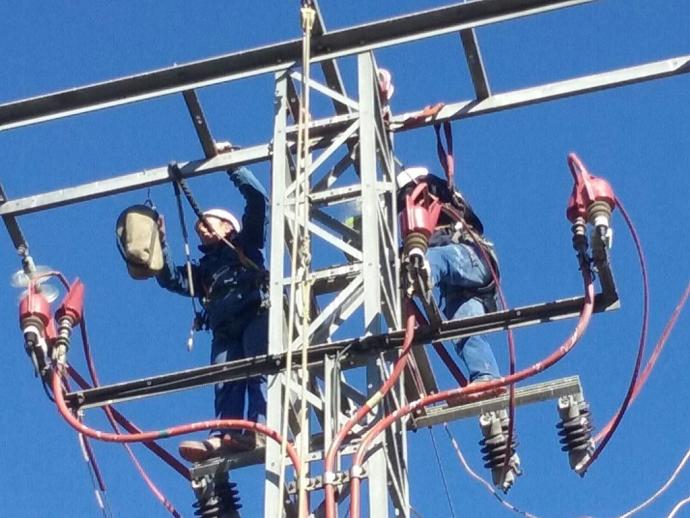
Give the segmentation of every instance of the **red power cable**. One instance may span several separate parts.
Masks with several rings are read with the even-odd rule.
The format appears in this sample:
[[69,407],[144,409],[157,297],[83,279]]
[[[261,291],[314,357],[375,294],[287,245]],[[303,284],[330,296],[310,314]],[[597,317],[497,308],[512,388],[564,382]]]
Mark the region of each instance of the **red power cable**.
[[[187,480],[191,480],[189,469],[173,455],[156,443],[154,442],[146,442],[142,444],[160,458]],[[113,407],[111,407],[113,415],[118,424],[131,433],[139,433],[143,431]],[[67,368],[69,376],[84,390],[94,388],[69,364]]]
[[619,409],[613,418],[607,425],[604,431],[597,436],[601,439],[592,455],[583,466],[583,472],[587,470],[592,463],[597,459],[615,432],[633,399],[635,392],[635,388],[644,352],[647,336],[649,305],[649,289],[646,263],[640,240],[635,228],[627,212],[621,202],[617,197],[616,202],[631,233],[636,249],[641,269],[643,284],[643,313],[638,350],[632,376],[624,399]]
[[[592,314],[594,303],[594,288],[590,272],[586,269],[582,271],[585,288],[585,298],[578,322],[572,334],[553,352],[541,361],[512,375],[476,386],[470,385],[437,393],[409,403],[390,414],[376,424],[364,437],[353,460],[351,471],[350,496],[350,518],[360,518],[360,481],[361,465],[371,443],[379,434],[394,422],[419,408],[459,395],[468,395],[497,388],[510,383],[515,383],[534,375],[551,366],[562,358],[572,349],[584,332],[588,325]],[[329,511],[334,512],[333,507]]]
[[[277,442],[282,443],[282,436],[277,432],[259,423],[241,419],[225,419],[204,421],[175,426],[162,430],[126,434],[110,433],[93,429],[80,422],[70,411],[66,404],[60,380],[64,373],[64,367],[59,367],[61,372],[54,371],[52,377],[52,388],[58,410],[64,419],[76,430],[88,437],[108,442],[122,443],[149,442],[159,439],[167,438],[205,430],[222,428],[247,430],[260,433]],[[300,460],[295,448],[287,442],[287,452],[293,464],[294,469],[299,473]]]
[[406,366],[411,348],[416,322],[416,318],[410,300],[405,298],[406,328],[401,354],[394,366],[392,373],[379,389],[337,433],[328,451],[324,466],[326,518],[335,518],[336,513],[335,490],[333,483],[329,478],[333,472],[337,451],[351,429],[367,415],[385,396],[393,386]]
[[[181,518],[181,516],[169,500],[156,485],[141,464],[139,460],[129,445],[125,443],[123,446],[127,452],[133,464],[149,489],[163,507],[168,511],[176,518]],[[82,342],[88,370],[94,387],[98,387],[100,384],[92,357],[86,324],[85,315],[84,313],[80,322],[80,327]],[[102,408],[113,431],[117,434],[121,433],[111,407],[112,406],[108,405]]]
[[681,312],[687,301],[690,294],[690,282],[689,282],[675,309],[665,327],[660,338],[653,351],[648,361],[638,379],[632,399],[631,404],[634,401],[646,382],[658,359],[679,317]]

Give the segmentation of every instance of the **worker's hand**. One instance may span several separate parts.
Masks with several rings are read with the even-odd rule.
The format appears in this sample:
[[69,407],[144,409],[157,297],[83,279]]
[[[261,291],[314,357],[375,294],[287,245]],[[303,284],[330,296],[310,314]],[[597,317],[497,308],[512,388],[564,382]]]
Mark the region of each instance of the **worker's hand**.
[[219,153],[224,153],[231,152],[234,148],[230,142],[228,141],[219,141],[221,142],[216,142],[214,143],[216,151]]

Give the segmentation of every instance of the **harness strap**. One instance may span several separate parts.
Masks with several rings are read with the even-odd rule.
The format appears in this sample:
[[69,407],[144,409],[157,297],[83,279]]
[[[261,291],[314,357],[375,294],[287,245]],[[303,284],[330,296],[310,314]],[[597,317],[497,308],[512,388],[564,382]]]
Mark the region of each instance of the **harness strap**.
[[442,125],[447,147],[443,143],[441,136],[441,124],[435,124],[434,128],[436,136],[437,151],[440,163],[445,172],[448,186],[448,188],[452,193],[454,190],[454,167],[453,144],[452,128],[450,122],[446,121]]
[[196,304],[196,292],[193,277],[191,256],[188,233],[180,193],[180,181],[178,176],[173,182],[173,186],[184,244],[186,264],[186,271],[188,280],[189,292],[192,301],[193,317],[190,333],[187,343],[187,347],[190,352],[193,347],[193,342],[194,332],[203,328],[206,318],[202,311],[200,311]]
[[[201,223],[210,233],[214,233],[211,228],[195,200],[185,180],[182,176],[179,165],[175,162],[171,162],[168,167],[169,172],[181,189],[195,214]],[[220,236],[221,240],[225,245],[234,250],[243,266],[260,272],[265,270],[259,267],[256,263],[246,256],[240,247],[232,243],[224,237]]]

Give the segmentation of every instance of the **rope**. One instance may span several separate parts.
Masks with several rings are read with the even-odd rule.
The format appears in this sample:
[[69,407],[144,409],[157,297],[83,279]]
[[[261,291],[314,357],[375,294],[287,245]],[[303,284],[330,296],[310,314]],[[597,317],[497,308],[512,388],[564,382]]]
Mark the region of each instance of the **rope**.
[[[302,182],[301,199],[303,237],[300,250],[300,260],[303,279],[301,286],[302,322],[301,337],[302,335],[300,430],[301,442],[299,450],[300,459],[303,463],[300,470],[300,478],[298,500],[300,510],[308,509],[307,490],[307,467],[306,460],[309,446],[307,393],[308,367],[309,328],[311,307],[310,284],[307,279],[311,261],[310,240],[307,228],[309,217],[309,174],[310,158],[309,149],[310,89],[309,85],[310,77],[310,58],[311,36],[315,20],[315,11],[311,5],[305,3],[301,9],[301,13],[303,32],[303,81],[301,111],[299,126],[302,134],[300,150],[298,154],[298,178]],[[301,203],[298,197],[297,203]]]
[[434,452],[438,467],[440,472],[444,490],[449,509],[452,517],[455,518],[455,514],[450,495],[445,474],[441,461],[433,432],[433,428],[429,427],[429,434],[433,446]]
[[208,222],[197,203],[182,174],[179,165],[175,162],[171,162],[168,167],[169,172],[174,180],[178,183],[190,206],[200,222],[208,232],[214,234],[222,242],[236,253],[243,266],[259,271],[264,270],[244,254],[242,250],[231,242],[224,236],[219,235],[211,226]]
[[180,178],[176,177],[173,183],[174,192],[176,200],[176,205],[184,243],[185,260],[187,277],[188,278],[189,294],[191,298],[192,307],[194,316],[187,343],[187,347],[188,351],[192,351],[196,320],[200,312],[196,304],[196,296],[192,268],[191,255],[189,243],[189,237],[183,209],[180,191]]
[[307,483],[307,469],[306,458],[308,451],[308,413],[307,396],[309,329],[311,306],[311,289],[308,274],[311,261],[310,240],[307,229],[309,218],[309,168],[310,164],[309,145],[310,50],[312,33],[316,12],[306,0],[300,10],[303,34],[302,43],[302,62],[303,70],[301,98],[298,125],[297,164],[294,219],[292,227],[291,278],[288,314],[288,329],[289,337],[286,354],[286,373],[281,432],[283,439],[281,446],[281,461],[279,475],[279,489],[282,501],[285,478],[288,417],[291,392],[293,351],[298,282],[300,286],[301,318],[300,335],[302,339],[300,403],[300,413],[299,420],[300,438],[299,453],[301,461],[298,489],[298,499],[301,518],[303,510],[308,510],[306,487]]
[[[454,157],[452,128],[450,122],[446,121],[442,125],[447,146],[444,146],[440,133],[441,125],[435,123],[434,128],[436,136],[438,158],[445,173],[448,189],[452,194],[455,190],[454,177]],[[501,478],[505,479],[511,467],[511,462],[514,452],[512,446],[515,422],[515,384],[509,384],[508,427],[506,445],[506,461],[503,467]],[[490,257],[482,243],[482,238],[469,227],[468,232],[480,251],[484,262],[489,269],[503,309],[509,306],[501,285],[498,273],[494,267]],[[514,337],[512,329],[507,329],[507,337],[509,356],[509,375],[512,376],[516,370],[516,354]]]

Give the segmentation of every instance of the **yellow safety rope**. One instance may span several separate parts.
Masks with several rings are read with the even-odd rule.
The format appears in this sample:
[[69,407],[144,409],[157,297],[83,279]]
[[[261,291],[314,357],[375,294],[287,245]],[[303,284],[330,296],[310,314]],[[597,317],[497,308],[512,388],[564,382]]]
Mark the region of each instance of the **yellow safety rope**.
[[309,330],[311,307],[311,288],[309,274],[311,261],[310,240],[308,231],[309,213],[309,192],[310,188],[309,173],[310,163],[309,140],[310,54],[311,38],[316,12],[310,5],[304,5],[300,10],[303,35],[303,47],[302,62],[303,66],[302,91],[298,124],[297,165],[294,220],[292,227],[293,241],[291,263],[291,284],[289,304],[288,327],[289,336],[286,363],[286,385],[284,394],[281,433],[283,440],[281,444],[281,458],[279,482],[279,493],[282,502],[285,479],[288,416],[291,390],[293,341],[295,324],[297,285],[300,284],[301,321],[300,332],[302,352],[301,363],[301,375],[300,438],[299,453],[301,461],[298,489],[298,505],[300,518],[307,518],[309,510],[306,488],[308,478],[306,461],[309,447],[307,394]]

